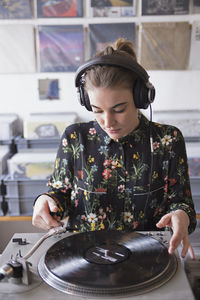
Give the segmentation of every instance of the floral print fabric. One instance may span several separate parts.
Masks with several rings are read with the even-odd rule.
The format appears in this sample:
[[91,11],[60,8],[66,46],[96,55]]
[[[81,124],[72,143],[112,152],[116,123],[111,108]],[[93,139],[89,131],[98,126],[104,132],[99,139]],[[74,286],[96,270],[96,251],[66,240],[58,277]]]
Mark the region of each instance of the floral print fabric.
[[[96,121],[74,124],[68,127],[63,134],[57,155],[54,172],[49,181],[49,194],[59,205],[59,213],[63,216],[70,215],[70,226],[76,230],[83,231],[109,229],[126,230],[156,230],[156,224],[163,215],[174,210],[181,209],[187,213],[190,219],[189,233],[193,231],[196,225],[196,218],[191,193],[184,139],[180,131],[175,127],[168,125],[163,125],[151,122],[141,115],[140,124],[133,132],[117,141],[112,140],[101,128]],[[150,130],[153,141],[153,154],[150,145]]]

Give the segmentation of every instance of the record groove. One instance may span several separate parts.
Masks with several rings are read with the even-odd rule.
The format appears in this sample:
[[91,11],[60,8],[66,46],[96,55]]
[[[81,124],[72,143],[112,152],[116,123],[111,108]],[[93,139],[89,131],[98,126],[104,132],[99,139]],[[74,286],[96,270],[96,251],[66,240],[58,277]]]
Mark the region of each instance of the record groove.
[[135,232],[111,231],[95,231],[75,234],[61,240],[50,247],[44,256],[40,259],[38,267],[39,274],[46,283],[55,288],[63,292],[75,295],[100,296],[107,296],[122,295],[130,293],[135,294],[140,294],[151,290],[157,288],[166,282],[175,274],[177,267],[177,260],[175,255],[169,255],[167,247],[157,240],[149,236]]

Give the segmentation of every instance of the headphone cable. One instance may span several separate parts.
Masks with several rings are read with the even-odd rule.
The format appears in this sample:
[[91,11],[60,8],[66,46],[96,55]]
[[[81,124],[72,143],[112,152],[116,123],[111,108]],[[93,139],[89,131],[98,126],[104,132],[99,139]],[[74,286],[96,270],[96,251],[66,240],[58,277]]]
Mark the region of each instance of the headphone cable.
[[145,202],[144,210],[143,223],[143,230],[146,228],[144,228],[148,205],[151,192],[151,188],[153,172],[153,154],[154,156],[153,148],[153,144],[152,127],[152,109],[151,104],[149,105],[150,109],[150,117],[149,128],[149,132],[150,138],[149,136],[150,143],[150,147],[151,155],[150,164],[149,181],[148,193],[147,198]]

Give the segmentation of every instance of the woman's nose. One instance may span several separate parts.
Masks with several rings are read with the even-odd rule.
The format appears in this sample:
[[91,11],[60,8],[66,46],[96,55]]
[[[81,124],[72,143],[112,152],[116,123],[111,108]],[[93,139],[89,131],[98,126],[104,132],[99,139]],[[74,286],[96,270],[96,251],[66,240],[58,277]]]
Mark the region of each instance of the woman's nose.
[[113,116],[109,113],[110,114],[105,114],[104,119],[104,126],[107,128],[111,128],[114,124],[114,120]]

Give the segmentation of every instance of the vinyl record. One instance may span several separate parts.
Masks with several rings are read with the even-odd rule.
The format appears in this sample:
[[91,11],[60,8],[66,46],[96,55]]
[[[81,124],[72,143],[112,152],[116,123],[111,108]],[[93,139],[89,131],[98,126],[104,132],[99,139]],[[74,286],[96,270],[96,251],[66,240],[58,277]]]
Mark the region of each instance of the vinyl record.
[[105,296],[122,295],[130,293],[135,294],[140,294],[149,291],[162,285],[172,277],[176,271],[177,267],[177,260],[175,255],[169,255],[167,247],[156,239],[140,233],[134,232],[113,231],[97,231],[81,233],[72,235],[61,240],[53,245],[40,260],[38,267],[39,274],[47,284],[63,292],[76,295],[99,296]]

